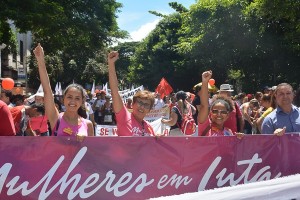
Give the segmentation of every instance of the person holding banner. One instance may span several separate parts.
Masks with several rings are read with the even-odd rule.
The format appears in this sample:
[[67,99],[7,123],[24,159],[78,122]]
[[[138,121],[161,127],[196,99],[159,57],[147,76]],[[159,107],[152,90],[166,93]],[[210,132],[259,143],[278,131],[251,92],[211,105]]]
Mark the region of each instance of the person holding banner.
[[115,51],[108,53],[108,60],[109,82],[112,96],[113,106],[115,113],[117,125],[117,134],[120,136],[155,136],[154,131],[150,124],[143,118],[149,113],[154,104],[154,95],[149,91],[145,90],[139,91],[133,96],[132,113],[129,112],[123,102],[121,97],[119,93],[118,85],[118,81],[115,68],[115,63],[119,56],[119,53]]
[[[219,96],[214,99],[211,104],[210,109],[209,108],[209,100],[208,87],[208,83],[212,76],[212,71],[205,71],[202,75],[202,87],[200,91],[200,100],[201,98],[200,110],[198,114],[198,136],[232,136],[234,135],[230,128],[224,127],[224,123],[228,118],[230,113],[233,109],[233,104],[231,103],[229,98],[223,96]],[[240,138],[243,136],[243,133],[236,133],[237,137]]]
[[300,109],[293,104],[294,96],[293,88],[290,84],[286,83],[280,83],[276,88],[274,93],[274,97],[276,102],[277,107],[269,114],[266,117],[263,121],[261,128],[262,130],[262,134],[274,134],[278,136],[282,136],[286,133],[300,132]]
[[44,93],[44,102],[46,115],[50,123],[51,129],[55,135],[60,136],[68,136],[75,137],[79,140],[81,140],[86,136],[94,136],[94,130],[93,125],[91,121],[84,118],[86,116],[86,112],[84,107],[85,103],[85,91],[82,86],[73,83],[66,88],[63,95],[63,102],[66,109],[64,113],[59,113],[55,105],[55,104],[45,63],[44,56],[44,52],[42,47],[39,43],[38,45],[33,51],[37,60],[40,78]]

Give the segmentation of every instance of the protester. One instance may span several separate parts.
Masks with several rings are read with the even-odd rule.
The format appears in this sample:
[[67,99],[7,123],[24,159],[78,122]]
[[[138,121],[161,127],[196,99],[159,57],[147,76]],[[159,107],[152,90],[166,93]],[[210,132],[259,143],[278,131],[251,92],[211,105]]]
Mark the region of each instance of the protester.
[[53,96],[49,80],[48,74],[46,69],[44,57],[44,53],[43,49],[40,44],[34,49],[34,53],[38,64],[41,83],[43,87],[44,95],[45,110],[52,129],[56,136],[69,136],[76,137],[80,140],[85,136],[94,136],[94,130],[92,122],[83,118],[83,116],[86,116],[86,112],[84,108],[85,100],[85,90],[80,85],[76,84],[72,84],[67,87],[64,92],[63,96],[63,100],[66,110],[65,112],[59,113],[55,105]]
[[106,102],[105,95],[106,97],[106,92],[103,90],[99,91],[96,95],[96,99],[93,104],[92,107],[94,111],[94,119],[97,124],[103,124],[103,116],[101,112],[101,109],[105,102]]
[[245,98],[246,94],[244,93],[239,93],[236,97],[235,101],[237,104],[239,108],[243,103],[243,99]]
[[200,92],[202,84],[203,83],[200,83],[198,84],[193,87],[193,92],[194,90],[195,97],[192,102],[192,104],[196,109],[196,111],[194,115],[193,113],[193,117],[197,125],[198,123],[198,119],[197,121],[198,114],[200,110],[200,103],[201,105],[200,98]]
[[111,101],[109,100],[111,100],[111,96],[110,95],[106,95],[105,100],[106,98],[106,101],[103,106],[102,105],[101,111],[103,118],[103,124],[106,125],[113,125],[117,124],[115,122],[115,114],[113,110],[113,105]]
[[38,91],[34,96],[34,102],[38,104],[43,104],[44,102],[44,92],[42,92]]
[[154,95],[149,91],[145,90],[139,91],[133,96],[132,113],[129,112],[125,106],[119,93],[118,86],[118,81],[115,68],[115,63],[119,56],[118,52],[114,51],[108,54],[108,61],[109,81],[113,103],[113,107],[116,115],[117,127],[117,134],[120,136],[154,136],[154,131],[150,124],[146,120],[145,122],[144,118],[148,112],[149,113],[154,104]]
[[182,136],[184,135],[181,130],[181,126],[183,118],[183,115],[190,115],[190,118],[196,112],[196,108],[191,104],[187,101],[187,93],[183,91],[180,91],[176,93],[177,104],[176,105],[172,107],[170,117],[169,119],[162,119],[162,123],[167,125],[171,127],[170,134],[170,136]]
[[13,106],[17,106],[24,105],[25,104],[24,100],[24,96],[20,94],[16,94],[18,95],[14,95],[12,101],[12,103],[15,105]]
[[1,121],[0,126],[0,136],[12,136],[16,135],[15,127],[14,125],[12,116],[6,103],[1,100],[0,101],[0,117]]
[[260,103],[261,100],[263,96],[263,93],[261,92],[256,92],[254,96],[254,100],[255,99]]
[[[87,115],[86,119],[90,120],[94,126],[94,128],[97,124],[94,119],[94,112],[92,108],[92,105],[90,103],[86,102],[85,103],[86,117]],[[88,99],[88,96],[87,97]]]
[[127,98],[126,103],[126,108],[128,109],[132,109],[132,101],[133,101],[132,97],[128,97],[130,98]]
[[[231,129],[230,129],[224,125],[225,121],[229,118],[229,114],[233,109],[233,105],[229,98],[221,95],[217,96],[212,102],[209,110],[209,106],[208,83],[212,76],[212,71],[207,71],[202,73],[202,87],[200,92],[200,96],[201,100],[200,110],[198,114],[198,136],[230,136],[234,135]],[[239,138],[244,135],[241,133],[235,133],[235,135]]]
[[259,103],[257,99],[253,99],[248,102],[242,104],[240,108],[242,112],[244,120],[244,133],[247,134],[256,134],[257,129],[255,121],[260,117],[259,112],[259,107],[260,107]]
[[161,94],[159,93],[154,94],[156,95],[155,98],[154,108],[153,109],[157,110],[162,108],[165,107],[165,102],[164,102],[162,98],[161,100]]
[[300,106],[300,87],[297,87],[299,88],[295,91],[295,95],[293,104],[299,108]]
[[45,115],[45,109],[43,104],[39,104],[33,103],[29,105],[26,105],[17,106],[10,108],[14,122],[17,136],[49,136],[47,121],[47,117]]
[[261,132],[261,126],[263,122],[263,121],[267,115],[271,113],[276,107],[276,105],[274,101],[274,100],[270,94],[266,93],[267,94],[264,94],[261,100],[261,105],[264,109],[265,110],[262,114],[256,121],[256,127],[258,128],[259,132],[260,134]]
[[271,88],[269,86],[265,86],[263,89],[262,93],[265,94],[270,94]]
[[233,133],[238,132],[244,132],[244,120],[240,109],[237,103],[231,99],[231,92],[233,92],[232,86],[229,84],[221,84],[220,87],[219,92],[218,90],[220,96],[223,96],[230,100],[231,105],[232,103],[233,110],[230,112],[228,117],[224,124],[225,127],[227,127],[232,130]]
[[286,133],[296,132],[300,132],[300,111],[293,103],[294,96],[293,89],[291,85],[287,83],[280,83],[276,88],[274,94],[275,100],[277,105],[276,109],[271,112],[264,120],[262,124],[262,134],[274,134],[280,136]]
[[12,100],[13,96],[12,91],[8,90],[2,90],[1,93],[0,101],[1,100],[7,104],[9,108],[10,107],[14,107],[13,102],[12,104]]

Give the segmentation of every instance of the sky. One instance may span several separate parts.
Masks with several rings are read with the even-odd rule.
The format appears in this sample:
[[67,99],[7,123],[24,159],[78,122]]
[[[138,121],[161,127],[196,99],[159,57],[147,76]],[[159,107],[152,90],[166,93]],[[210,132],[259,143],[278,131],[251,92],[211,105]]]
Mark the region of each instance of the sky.
[[149,10],[164,14],[169,14],[175,12],[168,4],[170,2],[175,2],[179,3],[188,8],[197,1],[195,0],[117,0],[117,2],[122,3],[123,7],[121,8],[119,13],[117,13],[118,18],[116,19],[120,29],[128,31],[132,39],[131,41],[140,41],[148,35],[155,27],[161,18],[149,13]]

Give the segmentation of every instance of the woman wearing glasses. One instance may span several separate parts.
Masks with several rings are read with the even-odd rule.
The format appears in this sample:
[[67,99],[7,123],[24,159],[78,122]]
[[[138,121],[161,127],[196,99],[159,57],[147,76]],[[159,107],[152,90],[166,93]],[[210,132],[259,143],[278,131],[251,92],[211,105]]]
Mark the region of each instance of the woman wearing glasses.
[[145,90],[137,92],[133,97],[132,109],[132,113],[129,112],[123,102],[118,90],[118,82],[115,67],[115,63],[119,56],[118,52],[114,51],[108,54],[108,61],[109,81],[113,103],[113,107],[115,112],[117,124],[117,134],[120,136],[154,136],[154,131],[150,124],[144,120],[145,115],[150,111],[153,106],[154,102],[154,95],[149,91]]
[[[200,110],[198,114],[198,136],[230,136],[235,134],[228,128],[224,126],[224,122],[228,119],[229,113],[233,110],[233,106],[228,98],[219,96],[211,103],[210,110],[209,107],[208,84],[209,80],[212,76],[212,71],[207,71],[202,73],[202,87],[200,93],[200,97],[201,101]],[[235,133],[240,138],[243,134],[241,133]]]

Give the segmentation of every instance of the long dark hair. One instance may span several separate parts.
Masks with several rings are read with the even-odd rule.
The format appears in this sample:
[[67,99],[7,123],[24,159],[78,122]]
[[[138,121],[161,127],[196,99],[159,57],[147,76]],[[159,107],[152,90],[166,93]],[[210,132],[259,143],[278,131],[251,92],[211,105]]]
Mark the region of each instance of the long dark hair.
[[79,108],[77,112],[79,116],[84,117],[82,118],[87,118],[86,107],[85,108],[86,94],[85,90],[81,85],[74,83],[69,85],[68,85],[66,89],[65,89],[63,94],[64,98],[69,89],[72,88],[78,89],[81,93],[83,102],[82,101],[82,105]]

